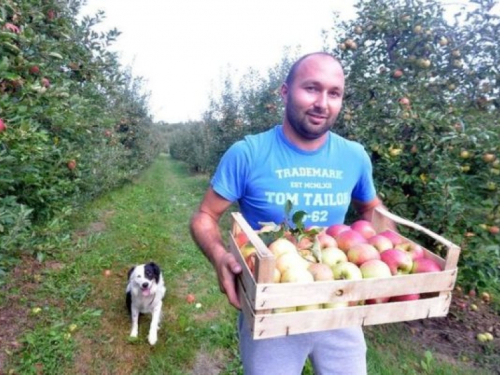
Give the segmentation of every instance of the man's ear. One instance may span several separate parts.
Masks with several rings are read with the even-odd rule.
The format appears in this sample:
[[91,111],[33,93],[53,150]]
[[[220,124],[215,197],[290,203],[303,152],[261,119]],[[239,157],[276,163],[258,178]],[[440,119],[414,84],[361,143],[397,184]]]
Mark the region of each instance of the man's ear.
[[288,85],[285,83],[283,83],[281,87],[281,96],[284,103],[286,104],[287,100],[287,98],[289,90]]

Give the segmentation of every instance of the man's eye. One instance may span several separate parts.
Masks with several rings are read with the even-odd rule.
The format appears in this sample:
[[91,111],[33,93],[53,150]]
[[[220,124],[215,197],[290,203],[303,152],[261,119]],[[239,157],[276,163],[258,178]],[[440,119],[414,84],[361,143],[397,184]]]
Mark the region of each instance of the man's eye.
[[312,92],[317,91],[316,87],[315,87],[309,86],[311,87],[306,87],[306,89],[307,91]]

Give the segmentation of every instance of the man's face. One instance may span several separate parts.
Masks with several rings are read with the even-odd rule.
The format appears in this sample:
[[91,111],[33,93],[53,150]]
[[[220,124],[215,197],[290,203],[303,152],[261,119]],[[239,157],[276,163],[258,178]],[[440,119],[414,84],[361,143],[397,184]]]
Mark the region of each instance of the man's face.
[[307,140],[313,140],[321,137],[332,127],[341,109],[344,90],[344,76],[342,68],[339,63],[328,56],[314,55],[303,60],[298,67],[293,81],[290,85],[284,84],[281,90],[285,105],[285,119],[300,138]]

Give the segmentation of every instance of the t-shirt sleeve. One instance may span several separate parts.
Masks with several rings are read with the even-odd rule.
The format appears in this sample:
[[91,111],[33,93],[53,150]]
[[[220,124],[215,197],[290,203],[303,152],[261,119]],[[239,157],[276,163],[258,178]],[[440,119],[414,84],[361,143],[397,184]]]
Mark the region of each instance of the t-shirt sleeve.
[[373,169],[371,161],[366,151],[362,148],[359,150],[361,158],[360,171],[360,176],[358,181],[353,190],[352,194],[352,198],[361,202],[368,202],[376,198],[376,190],[374,185],[373,176]]
[[227,150],[222,157],[216,170],[214,175],[211,180],[211,184],[214,191],[229,201],[233,202],[241,198],[245,194],[246,177],[248,176],[249,166],[249,155],[248,148],[245,141],[238,141]]

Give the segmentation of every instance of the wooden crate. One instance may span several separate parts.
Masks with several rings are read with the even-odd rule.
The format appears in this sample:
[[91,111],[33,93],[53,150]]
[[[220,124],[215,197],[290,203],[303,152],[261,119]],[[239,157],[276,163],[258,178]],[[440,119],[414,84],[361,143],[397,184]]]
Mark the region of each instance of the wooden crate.
[[[386,224],[388,219],[431,237],[447,249],[446,259],[442,258],[426,249],[425,256],[434,259],[440,264],[443,271],[417,274],[403,275],[377,279],[322,281],[304,284],[284,283],[273,283],[275,260],[273,255],[260,238],[252,229],[240,213],[233,213],[233,222],[229,247],[244,269],[238,277],[237,284],[242,310],[253,334],[253,339],[261,339],[347,327],[399,322],[426,318],[446,316],[451,302],[451,295],[457,276],[457,265],[460,248],[446,239],[419,225],[395,215],[378,207],[374,212],[373,223],[377,232],[389,229]],[[358,301],[375,298],[409,294],[414,293],[426,294],[419,300],[368,305],[361,305],[329,309],[322,309],[280,313],[273,313],[273,309],[278,308],[350,301]],[[236,244],[235,237],[240,230],[245,232],[257,251],[255,274],[252,274]]]

